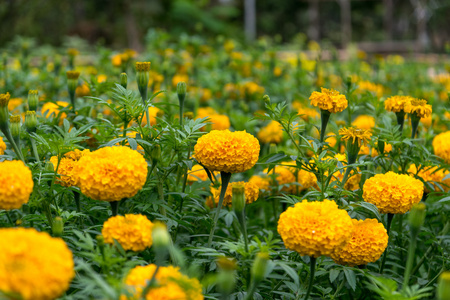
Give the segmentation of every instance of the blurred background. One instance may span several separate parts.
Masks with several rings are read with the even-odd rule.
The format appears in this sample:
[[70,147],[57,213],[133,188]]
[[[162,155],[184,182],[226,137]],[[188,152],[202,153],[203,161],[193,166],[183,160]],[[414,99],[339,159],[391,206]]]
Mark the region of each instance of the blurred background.
[[232,37],[248,44],[264,36],[276,43],[295,45],[311,40],[327,43],[339,48],[344,48],[350,43],[356,44],[362,50],[372,52],[447,52],[450,47],[450,0],[247,0],[76,0],[0,0],[0,43],[7,44],[18,35],[35,38],[37,43],[58,46],[64,45],[67,36],[79,37],[91,44],[99,44],[117,49],[122,48],[129,48],[140,51],[156,29],[176,38],[183,34],[196,35],[212,39]]

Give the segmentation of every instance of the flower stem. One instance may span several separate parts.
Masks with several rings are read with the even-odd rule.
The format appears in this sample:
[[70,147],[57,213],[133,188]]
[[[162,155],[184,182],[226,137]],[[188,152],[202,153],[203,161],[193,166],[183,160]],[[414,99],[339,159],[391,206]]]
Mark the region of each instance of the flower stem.
[[[390,230],[392,222],[394,215],[389,213],[387,218],[387,226],[386,231],[387,229],[388,239],[389,239]],[[385,265],[388,249],[387,247],[383,255],[382,262],[381,264],[379,273],[382,274]]]
[[80,193],[76,191],[73,191],[74,199],[76,206],[78,214],[79,213],[81,212],[80,194]]
[[[329,121],[331,114],[330,112],[325,110],[321,110],[321,125],[320,140],[321,144],[324,142],[325,133],[326,131],[327,125]],[[321,145],[320,149],[321,152],[322,147]]]
[[411,274],[415,253],[417,242],[417,238],[419,231],[420,230],[415,230],[413,229],[411,233],[410,245],[409,245],[407,262],[405,271],[403,285],[401,290],[405,290],[409,283],[409,281]]
[[214,219],[213,226],[211,229],[209,236],[207,247],[211,247],[212,242],[217,223],[224,198],[226,190],[232,174],[230,173],[221,171],[221,177],[222,185],[219,200],[218,207],[217,207]]
[[110,202],[109,202],[111,207],[112,215],[113,216],[117,216],[118,214],[119,205],[119,201],[112,201]]
[[401,112],[396,112],[397,122],[398,125],[400,125],[400,133],[402,133],[403,129],[405,114],[402,110]]
[[33,153],[34,156],[40,168],[41,168],[41,161],[40,161],[37,149],[35,140],[32,138],[30,138],[30,142],[32,147]]
[[307,300],[308,299],[312,289],[315,273],[316,262],[316,258],[314,257],[310,257],[310,278],[307,292],[305,296],[304,300]]
[[4,129],[6,130],[2,130],[5,136],[13,148],[15,153],[16,153],[17,157],[24,162],[25,165],[25,160],[23,156],[21,151],[20,150],[17,146],[13,138],[9,129],[9,128]]

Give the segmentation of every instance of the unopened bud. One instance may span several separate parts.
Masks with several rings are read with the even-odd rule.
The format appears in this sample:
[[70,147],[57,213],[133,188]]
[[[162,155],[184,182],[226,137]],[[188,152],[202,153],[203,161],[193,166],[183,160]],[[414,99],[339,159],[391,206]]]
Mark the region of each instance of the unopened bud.
[[17,226],[21,226],[23,224],[23,220],[22,219],[18,219],[18,221],[17,219],[15,223],[16,225]]
[[219,267],[219,273],[217,276],[217,282],[219,290],[226,299],[228,299],[228,296],[233,292],[235,285],[236,281],[236,277],[234,271],[236,268],[236,260],[232,258],[219,257],[216,262]]
[[54,236],[58,237],[62,236],[62,235],[64,231],[64,223],[61,217],[55,217],[52,224],[52,232]]
[[262,252],[258,253],[254,261],[251,271],[252,277],[255,282],[259,282],[263,280],[265,277],[265,275],[267,267],[267,263],[269,259],[270,258],[268,253],[266,252]]
[[169,247],[171,240],[169,233],[168,233],[166,225],[161,222],[155,222],[152,231],[153,248],[154,247],[158,249]]
[[127,88],[127,84],[128,80],[127,75],[126,73],[121,73],[120,76],[120,85],[124,88],[126,89]]
[[190,120],[194,118],[194,113],[192,112],[186,112],[183,114],[184,118],[190,119]]
[[178,82],[177,87],[177,94],[180,101],[184,101],[186,94],[187,87],[185,82]]
[[48,161],[47,160],[44,166],[44,172],[48,173],[52,173],[55,172],[55,167],[52,162]]
[[0,94],[0,130],[4,131],[8,129],[8,125],[9,115],[8,106],[10,98],[10,94],[8,93],[4,94]]
[[97,115],[97,119],[103,119],[104,117],[105,116],[101,113],[98,113]]
[[101,248],[105,246],[104,237],[101,235],[97,235],[96,237],[97,245]]
[[273,143],[270,143],[269,149],[269,153],[272,154],[279,152],[277,150],[277,144]]
[[233,271],[236,270],[237,266],[237,264],[236,259],[229,257],[222,256],[218,258],[216,262],[220,269],[225,270]]
[[149,72],[151,63],[149,62],[136,62],[137,79],[137,83],[139,91],[140,91],[141,97],[144,103],[145,104],[147,100],[147,91],[149,79]]
[[236,213],[239,213],[243,211],[245,207],[245,185],[243,184],[234,184],[232,188],[232,206]]
[[38,91],[36,90],[29,90],[28,97],[28,110],[33,111],[37,111],[39,100]]
[[11,136],[12,134],[13,138],[17,138],[20,137],[21,126],[20,121],[21,121],[21,117],[18,115],[14,115],[10,117],[10,126]]
[[426,214],[426,205],[422,202],[413,205],[409,215],[409,222],[413,230],[419,230],[422,225],[423,225]]
[[450,271],[444,271],[440,276],[438,281],[437,292],[437,296],[438,300],[445,300],[450,299]]
[[30,132],[36,132],[37,123],[37,119],[36,112],[34,111],[27,111],[25,117],[25,125],[29,133]]

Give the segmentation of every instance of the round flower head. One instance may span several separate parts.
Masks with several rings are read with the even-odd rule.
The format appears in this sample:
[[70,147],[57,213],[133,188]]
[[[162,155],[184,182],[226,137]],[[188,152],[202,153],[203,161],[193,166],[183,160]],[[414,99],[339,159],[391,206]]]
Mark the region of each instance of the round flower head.
[[[441,187],[445,191],[449,191],[450,182],[450,178],[443,181],[444,177],[450,172],[446,171],[444,173],[444,169],[440,169],[436,166],[432,167],[430,166],[426,166],[417,168],[415,164],[412,164],[408,169],[408,173],[412,176],[420,177],[425,182],[430,182],[433,187],[433,191],[441,191]],[[432,192],[426,184],[425,186],[425,192]],[[439,183],[439,188],[435,183]]]
[[[258,185],[252,182],[233,182],[228,185],[223,202],[223,206],[232,206],[232,194],[233,196],[232,190],[233,186],[240,184],[245,186],[245,199],[247,204],[252,203],[258,199],[260,191]],[[212,197],[208,197],[206,201],[206,205],[211,208],[217,207],[219,202],[220,190],[213,187],[211,187],[211,192],[213,195]],[[214,203],[212,202],[214,198]]]
[[257,136],[259,140],[263,143],[279,143],[281,142],[283,137],[283,133],[281,125],[277,122],[275,121],[271,121],[268,125],[264,127],[258,132]]
[[133,197],[142,188],[145,183],[148,171],[146,161],[140,153],[124,146],[118,146],[116,147],[105,147],[95,151],[81,158],[75,168],[75,172],[78,181],[77,183],[80,188],[82,193],[95,200],[110,201],[118,201],[125,198]]
[[320,92],[313,92],[310,97],[311,105],[318,107],[322,110],[329,111],[331,113],[335,113],[340,112],[346,109],[348,105],[348,102],[345,96],[341,94],[337,91],[332,89],[327,89],[322,87]]
[[264,191],[269,191],[270,189],[270,183],[269,178],[256,175],[253,175],[249,180],[249,181],[259,187],[260,193]]
[[[291,192],[295,191],[295,185],[292,185],[293,182],[296,182],[296,178],[294,174],[292,172],[289,167],[283,166],[276,166],[275,168],[270,171],[270,173],[268,173],[268,169],[265,169],[263,172],[268,175],[269,180],[270,180],[272,185],[284,185],[283,189],[281,190],[287,192]],[[276,182],[273,182],[272,177],[274,173],[277,174],[275,178]]]
[[190,182],[200,181],[204,181],[208,180],[208,176],[206,172],[202,166],[200,165],[194,165],[192,168],[192,170],[188,172],[188,174],[187,181]]
[[414,114],[421,118],[425,118],[431,116],[432,110],[432,106],[428,104],[426,100],[414,99],[411,100],[411,101],[405,104],[405,106],[404,111],[407,113]]
[[[145,299],[150,300],[203,300],[202,287],[198,279],[189,277],[181,273],[178,267],[168,266],[167,267],[161,266],[155,276],[155,287],[151,288],[145,296]],[[137,266],[130,271],[125,280],[126,285],[131,297],[122,296],[120,300],[131,299],[140,299],[143,291],[155,273],[157,266],[153,264],[145,266]]]
[[388,244],[388,234],[383,224],[374,219],[358,220],[352,219],[354,229],[351,238],[345,247],[331,255],[331,257],[337,264],[353,266],[365,265],[369,263],[377,261],[385,250]]
[[393,96],[386,99],[384,104],[387,111],[396,112],[404,112],[405,110],[405,106],[409,103],[410,103],[413,98],[409,96]]
[[445,132],[441,133],[434,137],[432,144],[434,150],[434,154],[439,157],[443,159],[446,163],[450,163],[450,131]]
[[70,282],[74,276],[74,266],[72,253],[62,239],[58,238],[53,238],[48,234],[44,232],[39,232],[34,229],[16,228],[2,228],[0,231],[1,240],[0,247],[0,291],[7,295],[12,294],[11,298],[7,297],[7,299],[42,300],[55,299],[62,295],[69,287]]
[[[205,108],[199,108],[197,111],[197,118],[203,118],[208,117],[211,124],[211,129],[214,130],[222,130],[229,129],[230,125],[230,121],[228,116],[219,114],[212,108],[211,107],[207,107]],[[201,128],[201,132],[206,130],[206,126]]]
[[346,211],[338,208],[337,204],[333,201],[325,199],[323,202],[309,202],[305,200],[294,205],[294,207],[290,207],[284,212],[280,216],[278,223],[278,231],[282,238],[286,248],[296,251],[301,255],[308,255],[316,258],[323,255],[329,256],[344,247],[351,237],[353,229],[352,220]]
[[131,250],[136,252],[145,250],[147,248],[151,247],[152,243],[152,233],[153,223],[148,220],[146,216],[139,214],[135,215],[131,214],[127,214],[124,216],[115,216],[110,218],[103,224],[102,235],[104,238],[105,243],[114,244],[114,240],[117,240],[124,250]]
[[218,171],[230,173],[237,173],[246,171],[253,167],[257,161],[259,157],[260,146],[258,140],[253,136],[244,131],[231,132],[227,130],[220,131],[214,130],[209,133],[204,135],[198,139],[197,143],[194,148],[195,154],[195,158],[203,165],[211,171]]
[[23,204],[27,203],[33,190],[34,184],[31,171],[22,161],[15,160],[13,161],[6,161],[0,162],[0,209],[10,210],[13,209],[19,209]]
[[282,165],[290,166],[292,167],[288,167],[289,172],[290,171],[295,175],[297,172],[297,182],[301,185],[293,186],[292,189],[294,190],[298,189],[298,192],[308,189],[311,187],[316,185],[317,181],[317,179],[314,173],[308,171],[303,169],[299,169],[295,167],[296,165],[296,161],[292,161],[284,164]]
[[305,122],[309,122],[311,120],[316,120],[320,118],[320,114],[314,109],[306,107],[294,107],[298,109],[298,114]]
[[3,155],[6,149],[6,145],[5,142],[4,142],[2,137],[0,137],[0,155]]
[[339,135],[341,136],[341,140],[345,141],[352,140],[352,143],[358,143],[358,144],[360,148],[362,144],[366,145],[370,139],[372,134],[371,134],[369,130],[361,129],[359,128],[350,127],[346,128],[343,128],[339,129]]
[[366,180],[363,187],[363,197],[364,201],[371,203],[377,206],[377,207],[381,213],[399,214],[403,214],[410,210],[413,204],[420,202],[423,195],[424,187],[423,183],[419,180],[407,175],[397,174],[393,172],[389,172],[385,174],[378,174]]
[[77,178],[74,173],[74,169],[78,161],[81,157],[90,153],[90,150],[85,150],[81,151],[77,149],[73,150],[75,151],[71,151],[65,154],[61,159],[58,166],[58,156],[51,156],[50,161],[53,165],[55,171],[57,171],[61,178],[56,182],[59,184],[66,187],[75,186],[77,185],[76,178]]
[[367,115],[360,115],[352,122],[352,126],[365,130],[370,130],[374,128],[375,126],[375,118],[371,116]]

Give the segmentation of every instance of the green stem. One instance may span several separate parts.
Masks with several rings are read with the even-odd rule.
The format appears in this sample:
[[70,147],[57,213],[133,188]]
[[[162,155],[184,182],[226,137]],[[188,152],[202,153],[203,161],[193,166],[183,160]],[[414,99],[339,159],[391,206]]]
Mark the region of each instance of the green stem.
[[80,193],[76,191],[73,191],[74,199],[76,206],[78,214],[79,213],[81,212],[81,206],[80,197]]
[[119,205],[119,201],[112,201],[108,202],[110,203],[112,214],[112,216],[116,216],[118,215]]
[[212,243],[213,238],[220,212],[224,198],[226,190],[232,174],[230,173],[221,171],[221,176],[222,184],[221,191],[219,199],[218,207],[217,207],[214,219],[213,226],[211,229],[209,236],[207,247],[210,248]]
[[242,233],[244,238],[245,248],[246,252],[248,253],[249,252],[248,243],[249,245],[247,230],[246,222],[245,217],[245,209],[240,212],[235,212],[238,220],[241,227]]
[[13,228],[14,226],[15,228],[15,225],[13,221],[12,220],[11,215],[10,217],[10,212],[7,210],[6,209],[6,214],[7,218],[11,224]]
[[41,161],[40,161],[37,149],[35,140],[32,138],[30,138],[31,146],[32,146],[33,154],[35,158],[38,163],[38,164],[41,169]]
[[404,278],[402,289],[403,290],[405,290],[409,283],[409,281],[411,274],[413,263],[414,261],[415,251],[417,243],[417,237],[419,230],[415,229],[412,229],[411,235],[411,239],[408,251],[408,255]]
[[[390,239],[389,233],[390,235],[390,230],[392,222],[394,215],[389,213],[387,218],[387,228],[386,228],[388,236],[388,243]],[[381,264],[379,273],[382,274],[384,269],[387,255],[388,251],[388,249],[387,247],[383,255],[382,262]]]
[[22,160],[24,163],[25,165],[25,160],[23,156],[21,151],[20,150],[17,146],[12,136],[9,128],[7,127],[6,129],[2,130],[5,136],[11,145],[13,147],[14,151],[20,160]]
[[402,133],[404,124],[405,114],[402,110],[401,112],[396,112],[397,124],[400,125],[400,133]]
[[[321,125],[320,140],[321,144],[324,142],[325,133],[326,131],[327,125],[329,121],[331,114],[330,112],[325,110],[321,110]],[[321,146],[319,152],[321,152],[322,146]]]
[[316,262],[316,258],[314,257],[310,257],[310,279],[307,292],[305,296],[304,300],[307,300],[308,299],[312,289],[315,273]]

